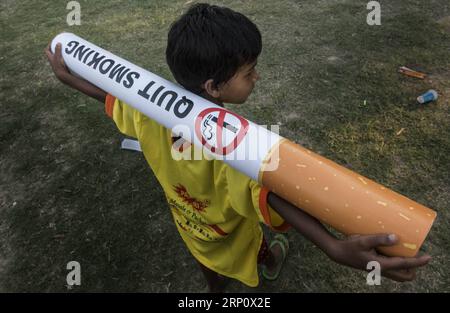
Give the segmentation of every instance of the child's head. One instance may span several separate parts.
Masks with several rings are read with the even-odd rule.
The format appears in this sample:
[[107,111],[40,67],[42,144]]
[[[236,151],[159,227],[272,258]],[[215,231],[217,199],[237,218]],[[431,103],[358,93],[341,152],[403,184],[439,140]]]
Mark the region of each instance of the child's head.
[[177,82],[190,91],[221,103],[243,103],[251,93],[259,76],[255,69],[257,59],[262,50],[261,35],[256,25],[243,15],[227,8],[204,4],[195,4],[189,10],[176,21],[172,25],[168,35],[168,43],[166,51],[167,62]]

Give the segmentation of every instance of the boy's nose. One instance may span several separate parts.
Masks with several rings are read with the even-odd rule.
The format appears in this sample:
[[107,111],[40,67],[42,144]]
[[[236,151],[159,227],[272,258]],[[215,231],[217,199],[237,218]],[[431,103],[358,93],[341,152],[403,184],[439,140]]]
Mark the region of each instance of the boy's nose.
[[258,72],[255,72],[254,81],[255,82],[259,80],[260,78],[260,76]]

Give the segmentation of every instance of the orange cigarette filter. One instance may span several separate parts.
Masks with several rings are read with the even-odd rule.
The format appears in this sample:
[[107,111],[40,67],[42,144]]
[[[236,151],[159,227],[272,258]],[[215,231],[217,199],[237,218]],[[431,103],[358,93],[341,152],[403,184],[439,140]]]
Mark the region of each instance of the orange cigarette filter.
[[264,163],[269,163],[273,157],[279,157],[279,163],[277,169],[273,171],[265,171],[263,166],[259,176],[260,183],[268,188],[281,197],[344,234],[368,234],[393,233],[398,236],[399,242],[394,246],[379,248],[380,252],[386,255],[393,256],[413,257],[417,254],[431,228],[436,216],[436,212],[381,185],[286,139],[284,139],[271,151]]

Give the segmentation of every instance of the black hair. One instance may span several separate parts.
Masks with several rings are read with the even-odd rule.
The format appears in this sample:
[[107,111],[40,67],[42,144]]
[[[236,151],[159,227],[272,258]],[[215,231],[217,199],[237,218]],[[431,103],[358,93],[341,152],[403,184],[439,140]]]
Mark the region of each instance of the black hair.
[[201,3],[191,6],[188,11],[173,23],[168,34],[168,42],[166,50],[166,60],[175,79],[181,85],[192,92],[199,94],[204,90],[200,86],[209,79],[213,79],[215,87],[231,79],[242,65],[249,64],[255,61],[261,52],[262,46],[261,35],[256,25],[243,15],[228,8]]

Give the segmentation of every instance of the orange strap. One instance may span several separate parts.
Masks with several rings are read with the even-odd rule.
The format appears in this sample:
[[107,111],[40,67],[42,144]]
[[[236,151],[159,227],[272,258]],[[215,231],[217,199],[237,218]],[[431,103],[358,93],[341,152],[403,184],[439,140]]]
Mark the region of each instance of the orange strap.
[[285,221],[283,221],[283,225],[277,226],[272,225],[268,206],[267,205],[267,198],[270,190],[265,187],[262,187],[260,193],[259,200],[259,204],[262,215],[266,224],[267,225],[271,228],[276,231],[284,232],[288,230],[291,226]]
[[108,93],[105,99],[105,111],[107,115],[111,118],[113,118],[113,112],[115,100],[116,98],[113,96],[109,94]]

